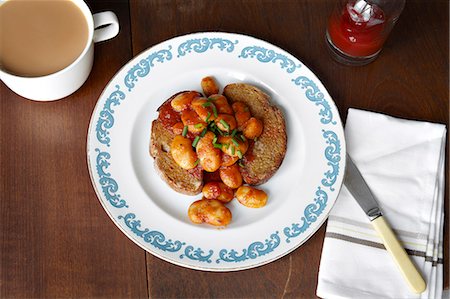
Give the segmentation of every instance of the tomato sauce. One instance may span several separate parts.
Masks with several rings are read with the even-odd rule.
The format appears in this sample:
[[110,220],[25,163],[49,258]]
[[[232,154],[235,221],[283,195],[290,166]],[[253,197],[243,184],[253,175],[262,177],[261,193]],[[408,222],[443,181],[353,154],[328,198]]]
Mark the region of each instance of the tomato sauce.
[[176,123],[181,122],[181,118],[180,113],[176,112],[172,107],[171,105],[171,101],[169,100],[164,103],[164,104],[160,106],[159,111],[159,115],[158,117],[162,124],[166,129],[172,130],[172,128]]
[[203,177],[203,170],[199,164],[198,166],[192,169],[188,170],[188,171],[191,175],[197,179],[202,179]]
[[204,171],[203,176],[204,174],[204,181],[205,183],[212,182],[220,182],[221,180],[220,175],[220,171],[218,170],[214,172],[208,172]]
[[255,142],[253,140],[249,140],[249,146],[247,151],[242,160],[243,160],[244,164],[248,162],[252,162],[255,158],[253,151],[254,145]]

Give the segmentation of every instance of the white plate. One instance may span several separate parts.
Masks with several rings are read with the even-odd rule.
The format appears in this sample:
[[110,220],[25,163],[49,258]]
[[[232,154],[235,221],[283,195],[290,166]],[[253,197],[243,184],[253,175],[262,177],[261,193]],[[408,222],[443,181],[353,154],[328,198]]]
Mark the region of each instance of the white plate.
[[[251,268],[276,260],[303,244],[324,222],[338,194],[342,183],[345,163],[345,141],[338,111],[323,85],[307,67],[290,54],[271,44],[248,36],[226,33],[209,32],[177,37],[159,44],[141,53],[121,69],[108,84],[100,97],[92,115],[87,142],[88,164],[92,182],[101,203],[115,224],[134,242],[152,254],[175,264],[190,268],[213,271],[230,271]],[[288,134],[287,154],[279,170],[267,183],[261,186],[270,196],[267,206],[260,209],[245,208],[235,200],[228,205],[233,215],[232,223],[224,230],[205,225],[194,225],[186,215],[190,204],[202,196],[186,196],[176,193],[163,182],[155,171],[149,151],[151,123],[157,116],[157,108],[174,93],[184,90],[201,90],[200,80],[207,75],[213,75],[222,87],[230,83],[243,82],[255,85],[270,95],[273,102],[281,108],[285,116]]]

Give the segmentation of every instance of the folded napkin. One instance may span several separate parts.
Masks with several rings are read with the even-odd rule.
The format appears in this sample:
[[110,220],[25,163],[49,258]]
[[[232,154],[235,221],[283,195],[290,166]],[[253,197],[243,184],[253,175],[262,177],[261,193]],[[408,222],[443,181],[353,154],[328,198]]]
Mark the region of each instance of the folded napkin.
[[427,283],[427,290],[421,294],[415,294],[411,292],[393,260],[362,210],[344,185],[328,219],[319,272],[317,294],[320,298],[441,298],[443,289],[443,265],[444,169],[446,129],[444,125],[418,121],[400,119],[362,110],[350,109],[348,115],[345,131],[348,152],[361,172],[380,206],[386,220],[391,226]]

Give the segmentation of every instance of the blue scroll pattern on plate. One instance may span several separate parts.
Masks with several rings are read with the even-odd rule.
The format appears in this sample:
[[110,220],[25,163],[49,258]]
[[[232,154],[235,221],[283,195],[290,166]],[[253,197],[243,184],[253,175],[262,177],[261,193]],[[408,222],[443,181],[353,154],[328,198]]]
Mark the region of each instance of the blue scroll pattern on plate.
[[236,44],[238,43],[238,41],[232,42],[231,40],[220,38],[203,38],[199,39],[190,39],[182,43],[178,47],[178,56],[176,57],[181,57],[193,51],[197,53],[203,53],[209,50],[216,48],[222,51],[226,50],[225,51],[229,53],[233,52]]
[[320,121],[324,124],[328,124],[330,123],[334,125],[338,122],[333,120],[333,113],[329,103],[325,98],[323,94],[318,87],[314,82],[314,81],[304,76],[300,76],[292,80],[294,84],[299,86],[303,89],[305,89],[305,94],[308,99],[313,102],[318,106],[323,106],[319,112],[320,117],[321,115],[321,119]]
[[213,250],[209,250],[209,252],[205,254],[205,252],[200,248],[194,249],[194,247],[190,245],[186,247],[184,253],[185,254],[179,255],[181,259],[185,257],[195,261],[211,263],[211,257],[214,253],[214,251]]
[[331,192],[335,190],[333,186],[335,183],[339,174],[339,164],[341,160],[341,146],[340,141],[336,133],[332,131],[327,131],[323,130],[323,135],[326,139],[326,144],[328,144],[325,150],[325,158],[328,160],[327,165],[332,168],[323,174],[326,176],[322,180],[322,185],[330,188]]
[[168,61],[172,59],[171,46],[169,46],[168,49],[163,49],[155,52],[151,54],[145,58],[140,60],[138,64],[134,65],[127,73],[124,79],[124,84],[128,87],[128,91],[130,91],[134,88],[137,81],[138,81],[138,77],[144,77],[148,75],[153,67],[155,66],[155,62],[164,63],[164,61]]
[[151,230],[147,228],[141,230],[141,221],[137,219],[135,213],[129,213],[124,216],[118,216],[118,219],[123,220],[126,225],[130,228],[133,233],[140,237],[146,242],[161,250],[171,252],[178,252],[182,247],[186,243],[177,240],[173,241],[170,239],[166,239],[165,235],[160,232],[155,230]]
[[121,198],[120,194],[117,194],[119,187],[115,179],[112,178],[110,173],[105,170],[110,166],[110,162],[108,161],[111,157],[108,152],[104,152],[97,148],[94,150],[98,153],[96,159],[96,167],[97,173],[99,177],[99,183],[102,189],[104,195],[107,200],[112,206],[116,208],[120,208],[124,207],[129,208],[125,200]]
[[120,105],[120,102],[125,99],[125,94],[120,90],[120,86],[116,84],[116,90],[111,93],[105,102],[102,110],[100,111],[96,126],[96,132],[97,140],[101,143],[110,146],[109,129],[113,128],[114,122],[114,111],[112,106],[116,106]]
[[319,186],[316,191],[315,196],[314,202],[305,207],[303,215],[300,219],[302,223],[294,223],[289,227],[285,227],[283,231],[287,238],[285,242],[290,243],[290,239],[298,236],[303,233],[309,228],[312,223],[316,221],[319,216],[321,215],[325,208],[328,200],[328,196],[326,192]]
[[294,223],[289,227],[285,227],[283,231],[287,238],[285,242],[289,243],[290,239],[298,236],[303,233],[309,228],[311,224],[315,222],[325,209],[328,201],[328,194],[321,187],[326,187],[330,188],[330,191],[334,191],[333,185],[335,184],[339,171],[339,163],[341,159],[341,150],[340,141],[336,133],[329,130],[327,131],[323,130],[323,137],[325,138],[328,145],[325,149],[324,153],[327,160],[327,165],[332,167],[325,174],[325,178],[321,179],[322,186],[317,187],[314,202],[306,206],[304,210],[303,215],[300,219],[300,223]]
[[216,261],[218,264],[222,261],[229,262],[241,262],[250,259],[255,259],[271,252],[280,245],[281,240],[279,236],[279,232],[278,231],[270,235],[270,238],[266,239],[264,243],[259,241],[251,243],[247,248],[243,249],[241,253],[240,253],[233,249],[229,250],[225,249],[220,250],[219,257]]
[[290,73],[294,72],[297,68],[300,68],[300,64],[296,65],[294,61],[283,54],[277,53],[276,51],[267,49],[263,47],[257,46],[250,46],[244,48],[241,52],[239,58],[255,58],[262,63],[266,63],[270,62],[275,63],[278,61],[280,62],[279,66],[283,69],[286,69],[287,72]]

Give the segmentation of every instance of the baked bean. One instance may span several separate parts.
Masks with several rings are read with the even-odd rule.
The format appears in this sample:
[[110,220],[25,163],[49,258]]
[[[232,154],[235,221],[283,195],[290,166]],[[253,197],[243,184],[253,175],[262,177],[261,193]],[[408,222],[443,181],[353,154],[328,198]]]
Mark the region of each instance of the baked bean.
[[253,139],[260,136],[262,133],[263,129],[263,125],[261,121],[253,117],[251,117],[243,126],[243,133],[246,138]]
[[252,208],[259,208],[265,206],[267,202],[268,197],[266,193],[264,191],[248,186],[243,186],[239,187],[235,194],[236,197],[239,202],[245,206]]
[[172,126],[173,133],[177,135],[181,135],[183,131],[184,127],[184,124],[181,122],[179,122]]
[[205,98],[197,98],[193,100],[191,104],[192,108],[204,122],[207,122],[215,120],[215,116],[213,108],[214,103],[206,104],[209,101]]
[[216,124],[218,128],[224,132],[232,132],[237,126],[234,116],[227,114],[218,114],[218,116],[215,120],[215,124]]
[[213,172],[217,170],[221,165],[222,161],[221,154],[222,154],[220,149],[214,147],[212,142],[215,136],[210,130],[198,141],[196,148],[197,155],[199,159],[200,164],[205,171],[209,172]]
[[230,106],[226,97],[222,95],[218,94],[215,94],[208,97],[208,99],[213,103],[214,103],[218,113],[227,114],[233,115],[233,110],[231,106]]
[[238,101],[237,101],[232,104],[232,108],[234,112],[250,112],[249,108],[248,107],[245,103]]
[[170,152],[173,158],[178,165],[184,169],[191,169],[196,167],[197,155],[194,151],[192,147],[191,140],[187,138],[180,135],[176,135],[171,143]]
[[224,184],[233,189],[235,189],[241,186],[242,184],[242,177],[237,164],[233,164],[232,166],[225,167],[221,167],[219,172],[221,180],[222,180]]
[[234,194],[233,190],[221,182],[210,182],[206,184],[205,184],[202,190],[203,196],[204,198],[209,199],[216,199],[221,201],[225,203],[229,202],[233,199],[234,195]]
[[251,118],[251,114],[249,109],[247,105],[245,103],[241,102],[234,102],[232,106],[237,124],[238,128],[241,129],[244,124]]
[[219,87],[218,87],[216,82],[213,77],[209,76],[205,77],[201,80],[201,85],[203,92],[207,97],[213,94],[217,94],[219,91]]
[[175,111],[180,112],[184,110],[189,108],[193,99],[200,96],[199,92],[193,91],[188,91],[178,94],[173,100],[172,98],[171,105],[172,107]]
[[221,201],[213,199],[202,199],[198,200],[191,204],[188,210],[188,216],[192,222],[199,224],[204,223],[210,224],[214,226],[226,226],[231,222],[232,216],[231,212]]
[[238,156],[234,156],[234,157],[224,153],[222,155],[222,161],[221,166],[230,166],[234,164],[238,161],[239,157]]
[[239,137],[224,136],[220,136],[218,139],[219,143],[222,144],[222,152],[230,156],[235,157],[242,158],[243,154],[244,156],[248,149],[248,140],[244,141]]
[[188,131],[194,134],[198,134],[202,132],[207,126],[206,122],[203,121],[198,115],[195,111],[188,109],[187,110],[183,110],[181,114],[181,119],[184,125],[188,127]]

